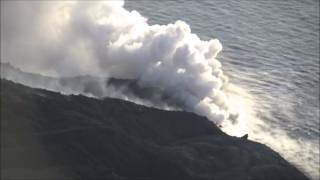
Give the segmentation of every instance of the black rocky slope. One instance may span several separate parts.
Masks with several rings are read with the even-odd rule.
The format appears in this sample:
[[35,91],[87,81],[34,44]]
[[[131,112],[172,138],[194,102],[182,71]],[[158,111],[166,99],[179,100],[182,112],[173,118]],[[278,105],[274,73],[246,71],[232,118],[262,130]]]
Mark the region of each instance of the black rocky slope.
[[303,174],[267,146],[247,140],[228,136],[205,118],[186,112],[169,112],[146,107],[120,100],[107,98],[103,100],[71,95],[67,96],[52,92],[38,89],[34,89],[5,80],[1,80],[1,179],[152,179],[156,180],[161,179],[247,179],[277,179],[282,180],[307,179]]

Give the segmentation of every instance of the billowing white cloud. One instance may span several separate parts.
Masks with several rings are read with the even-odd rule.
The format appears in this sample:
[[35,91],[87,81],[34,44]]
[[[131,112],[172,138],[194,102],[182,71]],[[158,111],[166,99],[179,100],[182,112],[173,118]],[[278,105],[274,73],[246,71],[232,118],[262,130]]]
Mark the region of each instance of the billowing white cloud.
[[141,85],[149,87],[157,87],[170,94],[188,110],[205,116],[214,122],[219,124],[229,116],[227,96],[224,91],[224,85],[228,82],[221,69],[221,63],[215,58],[222,49],[222,44],[216,39],[205,41],[200,39],[197,35],[192,33],[189,25],[182,21],[177,21],[173,24],[161,25],[149,25],[146,18],[142,16],[136,11],[129,11],[123,8],[124,1],[50,1],[46,2],[34,1],[11,1],[1,2],[1,25],[2,29],[1,36],[1,61],[7,61],[23,70],[55,76],[74,76],[79,75],[108,76],[120,78],[138,79]]

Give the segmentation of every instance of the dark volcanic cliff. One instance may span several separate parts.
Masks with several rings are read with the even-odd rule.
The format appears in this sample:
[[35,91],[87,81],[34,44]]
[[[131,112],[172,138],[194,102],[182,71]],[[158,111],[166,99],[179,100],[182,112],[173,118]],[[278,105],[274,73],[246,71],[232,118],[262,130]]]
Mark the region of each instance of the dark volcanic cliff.
[[103,100],[95,99],[82,96],[67,96],[52,92],[38,89],[34,89],[5,80],[1,80],[1,179],[100,179],[230,179],[277,179],[282,180],[307,179],[303,174],[267,146],[247,140],[228,136],[205,118],[186,112],[169,112],[146,107],[120,100],[107,98]]

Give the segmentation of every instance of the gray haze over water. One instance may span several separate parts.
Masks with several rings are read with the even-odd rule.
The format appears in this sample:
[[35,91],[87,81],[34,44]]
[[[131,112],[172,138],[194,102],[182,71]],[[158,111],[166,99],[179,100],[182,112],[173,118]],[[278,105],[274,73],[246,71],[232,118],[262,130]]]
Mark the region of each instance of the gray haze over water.
[[[301,149],[290,156],[282,145],[275,149],[282,151],[282,155],[309,173],[315,180],[319,178],[319,100],[319,1],[315,0],[297,1],[215,1],[211,0],[191,1],[126,1],[125,7],[130,10],[135,9],[148,18],[149,24],[164,24],[173,23],[179,18],[189,24],[193,32],[203,39],[219,38],[223,46],[223,51],[217,56],[222,63],[225,74],[229,76],[230,82],[240,86],[246,90],[254,99],[254,110],[256,114],[270,129],[261,126],[261,130],[269,131],[274,130],[271,134],[284,133],[287,137],[297,141]],[[311,150],[303,144],[310,141]],[[309,156],[304,159],[300,159],[294,156]],[[300,161],[313,161],[307,165]],[[264,142],[264,138],[259,141]]]

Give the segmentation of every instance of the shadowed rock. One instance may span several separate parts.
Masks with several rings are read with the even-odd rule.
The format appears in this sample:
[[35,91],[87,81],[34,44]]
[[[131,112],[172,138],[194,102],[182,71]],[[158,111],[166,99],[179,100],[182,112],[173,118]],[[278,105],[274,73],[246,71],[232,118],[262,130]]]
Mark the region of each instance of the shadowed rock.
[[282,180],[307,179],[307,177],[286,161],[277,153],[262,144],[226,135],[212,123],[205,118],[191,113],[159,110],[116,99],[106,98],[102,100],[72,95],[68,96],[44,90],[31,88],[5,80],[1,80],[1,179],[125,179],[235,179],[277,179]]

